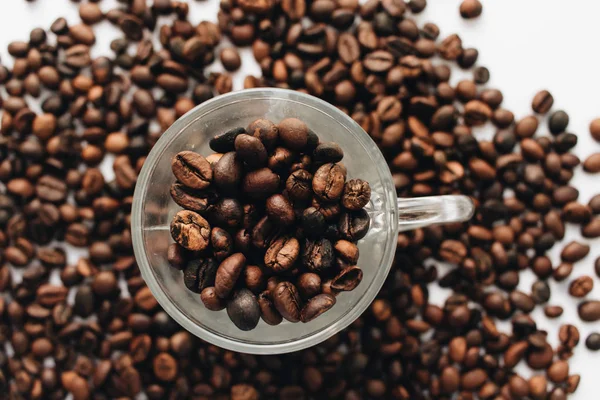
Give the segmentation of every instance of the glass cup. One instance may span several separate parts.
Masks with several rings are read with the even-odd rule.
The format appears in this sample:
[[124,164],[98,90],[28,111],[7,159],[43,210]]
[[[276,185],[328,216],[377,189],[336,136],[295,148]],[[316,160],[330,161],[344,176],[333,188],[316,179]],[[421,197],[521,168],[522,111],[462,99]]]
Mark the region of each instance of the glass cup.
[[[238,352],[261,354],[276,354],[300,350],[320,343],[346,327],[362,314],[378,293],[390,270],[395,252],[398,232],[428,225],[464,221],[472,217],[474,206],[470,199],[464,196],[441,196],[406,199],[398,199],[391,175],[384,158],[374,142],[359,125],[341,111],[328,103],[315,97],[290,90],[262,88],[235,92],[217,97],[198,106],[176,121],[162,136],[150,153],[138,178],[132,209],[132,231],[135,256],[143,277],[155,297],[166,312],[188,331],[215,345]],[[170,234],[170,223],[173,216],[180,209],[171,199],[169,189],[174,180],[170,165],[172,157],[180,151],[189,150],[205,155],[212,153],[207,143],[214,135],[236,127],[244,127],[259,117],[268,118],[276,123],[285,118],[294,117],[301,119],[324,141],[335,141],[344,149],[343,162],[347,169],[349,178],[360,178],[369,182],[372,189],[372,197],[367,209],[371,219],[371,227],[367,235],[358,243],[360,258],[358,263],[364,274],[362,282],[353,291],[340,293],[333,308],[309,323],[292,323],[285,321],[277,326],[269,326],[261,320],[253,331],[241,331],[230,321],[225,310],[217,312],[206,309],[200,299],[200,295],[187,290],[183,284],[181,272],[169,267],[166,257],[168,245],[172,242]]]

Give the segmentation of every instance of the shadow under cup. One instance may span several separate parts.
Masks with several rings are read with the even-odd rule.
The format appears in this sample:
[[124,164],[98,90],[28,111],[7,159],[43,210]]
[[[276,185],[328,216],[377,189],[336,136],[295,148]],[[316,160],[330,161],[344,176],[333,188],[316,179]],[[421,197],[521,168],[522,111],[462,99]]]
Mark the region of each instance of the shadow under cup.
[[[277,89],[252,89],[220,96],[197,107],[181,118],[165,132],[150,153],[141,172],[135,192],[132,214],[132,230],[135,255],[144,279],[161,306],[183,327],[201,338],[218,346],[240,352],[263,354],[285,353],[312,346],[328,338],[353,322],[370,304],[380,289],[391,267],[397,240],[398,211],[396,194],[386,162],[373,141],[353,120],[331,105],[315,97],[292,91]],[[294,117],[301,119],[324,141],[335,141],[343,148],[345,155],[342,161],[347,168],[349,179],[360,178],[369,182],[372,189],[372,198],[367,210],[371,217],[371,230],[359,243],[360,257],[358,264],[364,272],[363,280],[354,291],[340,293],[333,308],[309,323],[291,323],[284,320],[279,326],[269,326],[261,320],[254,330],[245,332],[238,329],[229,319],[225,310],[217,312],[206,309],[200,299],[200,295],[187,290],[182,281],[182,273],[170,267],[166,258],[168,245],[173,242],[169,230],[172,217],[181,208],[172,201],[168,190],[175,180],[171,171],[171,158],[182,150],[191,150],[206,156],[212,153],[207,143],[214,135],[235,127],[245,127],[252,121],[262,116],[276,123],[285,118]]]

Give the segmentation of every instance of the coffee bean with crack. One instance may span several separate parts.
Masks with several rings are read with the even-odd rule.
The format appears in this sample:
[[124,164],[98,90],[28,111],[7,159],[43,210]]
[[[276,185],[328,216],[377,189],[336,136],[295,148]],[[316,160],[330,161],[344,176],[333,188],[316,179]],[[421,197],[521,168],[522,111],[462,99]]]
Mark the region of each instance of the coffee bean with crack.
[[201,191],[190,190],[189,188],[178,182],[174,182],[170,189],[171,198],[181,207],[195,212],[202,213],[209,211],[212,205],[216,203],[218,196],[216,192],[210,189]]
[[282,322],[283,318],[277,309],[276,309],[272,299],[271,291],[265,290],[259,294],[258,299],[259,306],[261,310],[261,317],[267,324],[272,325],[277,325]]
[[281,282],[273,289],[271,293],[274,305],[277,310],[287,321],[295,323],[300,321],[300,315],[302,307],[301,299],[295,286],[290,282],[284,281],[286,282]]
[[300,245],[298,241],[295,237],[287,236],[283,236],[271,243],[265,254],[264,259],[265,265],[276,273],[286,271],[292,268],[298,259],[300,251]]
[[312,174],[307,171],[303,169],[294,171],[287,179],[286,182],[286,190],[288,194],[292,200],[297,200],[302,201],[307,200],[311,197],[313,193],[312,188],[312,182],[313,178]]
[[213,286],[215,283],[216,272],[219,265],[214,259],[210,258],[207,259],[197,258],[188,261],[183,269],[183,280],[186,287],[190,290],[196,293],[201,293],[206,287]]
[[327,270],[333,265],[334,257],[334,252],[332,244],[328,239],[322,238],[314,241],[310,240],[306,240],[302,253],[302,265],[311,271],[315,271],[315,272]]
[[351,241],[357,241],[363,238],[368,232],[370,225],[370,218],[367,212],[363,209],[355,212],[343,212],[338,223],[339,235],[344,239]]
[[173,173],[177,180],[189,188],[199,190],[207,188],[212,183],[213,172],[210,164],[202,155],[189,151],[182,151],[173,157],[171,165]]
[[352,179],[346,183],[341,201],[343,206],[347,209],[357,211],[365,207],[371,199],[371,189],[369,183],[361,179]]
[[207,220],[195,212],[187,210],[182,210],[175,215],[171,223],[170,229],[171,235],[175,241],[188,250],[199,251],[206,249],[209,244],[209,237],[211,228]]
[[331,283],[331,288],[340,291],[350,291],[355,289],[362,280],[363,276],[362,270],[357,266],[351,266],[344,269],[337,275],[333,279]]
[[337,164],[329,163],[322,166],[316,171],[312,181],[312,187],[315,194],[320,200],[331,202],[338,200],[341,196],[344,189],[346,174],[345,170]]

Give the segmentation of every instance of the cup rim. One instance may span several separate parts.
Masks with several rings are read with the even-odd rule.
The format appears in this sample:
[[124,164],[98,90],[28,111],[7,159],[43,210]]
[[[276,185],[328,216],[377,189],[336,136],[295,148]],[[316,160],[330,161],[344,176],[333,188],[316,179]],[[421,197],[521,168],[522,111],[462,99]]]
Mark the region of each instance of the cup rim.
[[164,132],[149,153],[138,177],[133,199],[131,215],[131,227],[134,255],[142,276],[147,285],[162,308],[185,329],[202,339],[219,347],[238,352],[253,354],[279,354],[302,350],[322,342],[347,327],[361,315],[377,296],[390,271],[397,244],[397,240],[388,240],[385,246],[379,273],[374,277],[365,293],[347,312],[327,326],[312,334],[294,340],[272,344],[261,344],[241,341],[217,334],[198,325],[182,312],[166,295],[156,277],[147,259],[143,244],[142,219],[142,211],[145,200],[150,177],[156,166],[158,161],[173,140],[191,124],[208,112],[226,105],[237,99],[247,99],[252,97],[282,99],[300,102],[321,110],[332,116],[348,129],[356,133],[355,137],[375,161],[386,168],[378,168],[388,209],[389,219],[385,224],[391,224],[392,232],[398,232],[398,218],[397,199],[392,177],[382,153],[368,134],[350,117],[334,106],[319,98],[292,90],[276,88],[258,88],[241,90],[217,96],[198,105],[178,119]]

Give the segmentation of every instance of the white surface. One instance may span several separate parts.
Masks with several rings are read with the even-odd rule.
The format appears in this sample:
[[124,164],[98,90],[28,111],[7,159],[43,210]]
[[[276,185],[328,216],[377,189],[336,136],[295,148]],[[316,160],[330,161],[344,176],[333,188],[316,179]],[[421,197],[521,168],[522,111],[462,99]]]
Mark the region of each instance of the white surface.
[[[492,78],[488,86],[500,88],[504,95],[504,106],[514,112],[517,118],[530,114],[531,97],[540,89],[548,89],[555,96],[555,109],[565,109],[572,119],[568,130],[579,135],[579,143],[575,152],[582,160],[591,153],[600,151],[600,146],[589,137],[588,126],[590,119],[600,116],[600,75],[598,71],[600,60],[596,40],[600,35],[600,25],[596,22],[600,11],[600,2],[579,0],[483,0],[484,10],[482,17],[474,21],[464,21],[458,14],[459,0],[428,0],[429,6],[418,18],[421,23],[430,21],[441,27],[441,38],[453,32],[460,34],[465,47],[475,47],[480,51],[479,64],[490,68]],[[576,309],[578,302],[567,295],[568,281],[560,284],[551,281],[552,295],[551,303],[564,306],[565,312],[558,321],[547,321],[540,307],[533,313],[540,327],[548,330],[551,343],[557,345],[557,327],[562,323],[572,323],[580,328],[581,341],[571,361],[571,373],[581,373],[582,380],[574,399],[597,399],[600,386],[595,370],[600,366],[600,353],[591,353],[584,349],[584,341],[587,335],[594,330],[600,331],[600,324],[585,324],[578,320]],[[76,5],[67,0],[38,0],[31,4],[23,0],[0,0],[4,7],[0,15],[0,53],[5,63],[11,63],[5,47],[12,40],[28,40],[30,30],[35,27],[47,28],[59,16],[65,16],[71,24],[78,21]],[[572,184],[580,189],[580,201],[585,202],[600,189],[599,176],[588,175],[578,168]],[[204,19],[216,21],[218,0],[206,0],[201,2],[190,1],[191,19],[194,23]],[[600,240],[590,242],[593,251],[587,258],[575,265],[572,278],[583,274],[594,276],[593,260],[600,255]],[[117,36],[117,31],[105,22],[97,27],[98,44],[94,48],[93,55],[106,53],[111,39]],[[247,48],[243,53],[243,70],[234,75],[234,88],[239,89],[246,73],[258,75],[259,69]],[[521,289],[528,293],[534,277],[530,274],[522,274]],[[578,230],[571,226],[564,242],[580,238]],[[561,246],[557,245],[550,254],[556,266]],[[105,10],[116,4],[116,0],[104,0],[100,6]],[[443,299],[443,293],[432,287],[432,297],[438,301]],[[599,282],[589,298],[600,298]],[[220,69],[218,62],[210,69]],[[464,75],[458,72],[453,81]]]

